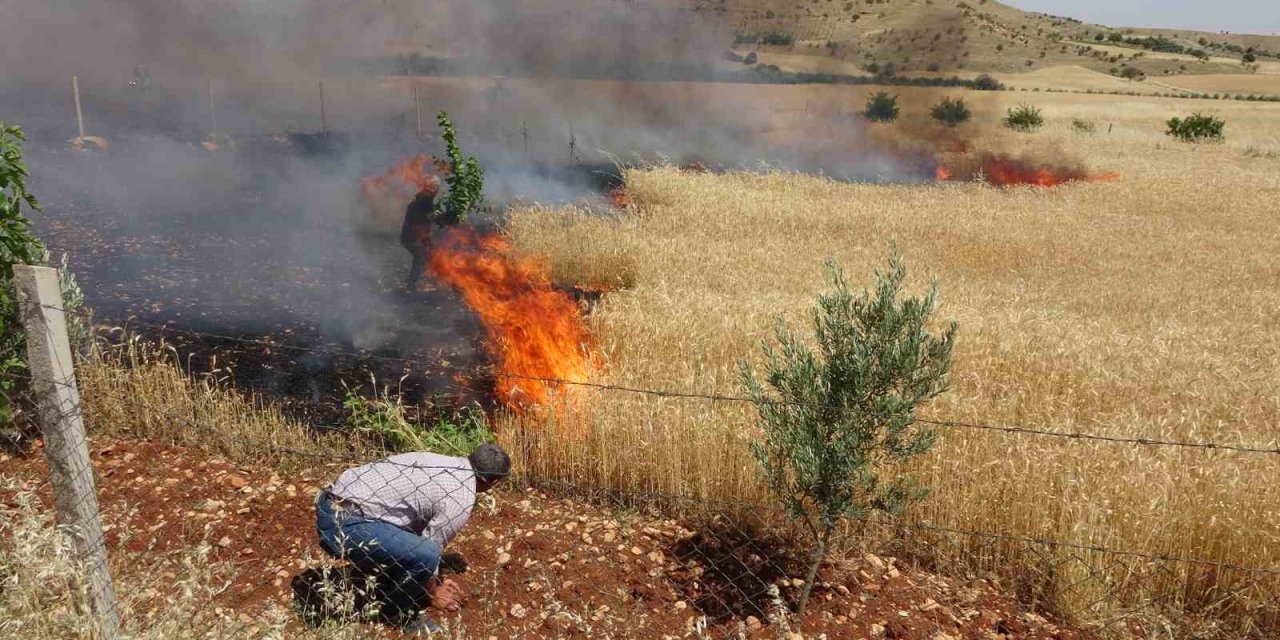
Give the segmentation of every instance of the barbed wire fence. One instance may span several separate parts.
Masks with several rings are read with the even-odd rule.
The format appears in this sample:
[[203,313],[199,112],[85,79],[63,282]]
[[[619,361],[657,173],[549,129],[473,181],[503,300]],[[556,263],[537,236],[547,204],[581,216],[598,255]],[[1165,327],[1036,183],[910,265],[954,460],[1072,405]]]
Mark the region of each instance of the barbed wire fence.
[[[948,570],[1007,578],[1029,612],[1051,610],[1055,599],[1083,600],[1085,610],[1117,600],[1190,611],[1207,619],[1234,619],[1230,637],[1270,637],[1280,626],[1280,566],[1249,566],[1192,557],[1106,547],[1097,544],[943,526],[919,520],[900,522],[890,550],[927,568],[934,557],[967,558]],[[317,497],[317,510],[329,510],[330,536],[320,524],[321,546],[331,555],[348,561],[344,570],[318,569],[298,575],[293,582],[301,616],[310,620],[357,610],[395,624],[428,596],[420,587],[430,573],[464,570],[456,558],[443,558],[448,539],[402,538],[394,531],[420,524],[402,520],[405,514],[366,512],[369,496],[388,491],[408,493],[435,486],[433,498],[454,514],[431,526],[447,530],[468,514],[476,501],[474,473],[435,459],[396,459],[394,451],[336,451],[285,446],[279,443],[246,441],[239,445],[301,463],[350,468],[345,490],[332,487]],[[760,510],[760,505],[707,502],[696,497],[631,491],[625,492],[542,478],[520,477],[520,484],[552,495],[579,498],[617,508],[677,515],[693,525],[692,536],[671,547],[669,554],[683,577],[678,587],[707,622],[694,631],[705,636],[739,637],[748,632],[746,620],[778,621],[788,602],[788,584],[799,572],[787,555],[754,524],[736,515]],[[71,535],[84,567],[100,638],[119,638],[120,610],[113,591],[79,397],[61,309],[55,269],[20,270],[31,363],[30,386],[48,458],[59,527]],[[1061,430],[1040,426],[920,419],[933,427],[1122,446],[1192,449],[1252,456],[1280,456],[1280,448],[1237,442],[1176,440]],[[720,402],[752,402],[746,397],[642,388],[514,375],[530,381],[655,398]],[[193,433],[216,437],[216,430],[196,416],[153,405],[145,397],[115,397],[146,419],[185,426]],[[384,522],[383,533],[404,543],[394,556],[369,552],[380,544],[366,534],[347,535],[347,524]],[[153,331],[179,333],[276,349],[307,351],[311,348],[279,342],[138,324]],[[1181,594],[1152,597],[1158,580],[1186,585]],[[413,359],[352,352],[345,355],[413,364]],[[1096,623],[1096,631],[1124,628],[1130,617]],[[954,628],[943,619],[928,618],[929,629],[942,634]],[[922,601],[934,594],[924,584],[899,587],[919,591]],[[1012,557],[1022,560],[1003,571],[991,571]],[[602,585],[585,585],[608,596]]]

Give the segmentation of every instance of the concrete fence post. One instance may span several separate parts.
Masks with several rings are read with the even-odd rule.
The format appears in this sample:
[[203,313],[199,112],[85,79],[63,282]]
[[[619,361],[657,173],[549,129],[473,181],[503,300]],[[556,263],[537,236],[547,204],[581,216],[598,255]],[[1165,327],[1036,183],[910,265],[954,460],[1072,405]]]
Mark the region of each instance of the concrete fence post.
[[78,558],[87,575],[99,639],[118,640],[120,636],[120,616],[109,568],[97,497],[84,426],[57,270],[49,267],[14,265],[15,287],[27,340],[27,354],[51,478],[58,526],[72,537]]

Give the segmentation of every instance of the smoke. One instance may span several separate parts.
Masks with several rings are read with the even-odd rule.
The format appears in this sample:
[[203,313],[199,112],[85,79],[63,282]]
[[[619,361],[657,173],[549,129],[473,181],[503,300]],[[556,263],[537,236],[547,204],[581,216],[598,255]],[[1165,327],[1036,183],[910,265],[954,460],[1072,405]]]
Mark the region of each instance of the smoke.
[[[31,138],[33,186],[46,205],[37,221],[55,252],[68,251],[102,320],[177,321],[190,328],[251,335],[308,334],[316,340],[397,353],[443,348],[455,363],[476,359],[474,322],[445,292],[407,300],[399,289],[409,259],[392,236],[372,234],[359,195],[360,178],[381,173],[396,161],[420,152],[441,153],[432,114],[446,108],[458,124],[463,148],[486,166],[486,193],[494,206],[513,201],[561,202],[600,196],[616,179],[612,164],[665,160],[734,168],[779,167],[871,180],[908,180],[921,173],[875,148],[857,118],[814,104],[813,113],[778,115],[775,104],[791,87],[655,80],[746,68],[723,59],[733,35],[718,19],[682,8],[617,0],[552,0],[536,3],[477,0],[429,3],[397,0],[0,0],[0,119],[25,126]],[[317,158],[295,157],[274,135],[323,129],[349,139],[349,153]],[[77,130],[69,78],[79,76],[86,132],[110,140],[112,153],[103,158],[76,158],[62,150]],[[477,71],[469,76],[414,78],[394,75],[406,62]],[[237,151],[208,153],[200,145],[216,128],[218,135],[234,138]],[[423,139],[413,135],[421,111]]]

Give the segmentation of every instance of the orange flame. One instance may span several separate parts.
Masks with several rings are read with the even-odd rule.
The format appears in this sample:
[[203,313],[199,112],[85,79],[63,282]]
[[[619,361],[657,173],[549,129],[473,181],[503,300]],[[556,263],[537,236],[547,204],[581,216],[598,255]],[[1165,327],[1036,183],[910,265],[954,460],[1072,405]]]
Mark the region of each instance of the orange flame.
[[441,161],[429,155],[421,154],[399,162],[381,176],[361,179],[361,194],[378,226],[390,229],[398,228],[405,209],[417,193],[424,191],[434,195],[439,191],[439,178],[431,173],[429,167],[433,167],[443,174]]
[[553,287],[549,267],[543,260],[512,256],[508,240],[496,235],[479,235],[472,231],[452,229],[432,255],[428,268],[440,280],[457,288],[468,306],[479,315],[487,334],[486,346],[498,363],[497,393],[513,409],[520,413],[532,405],[545,404],[558,384],[550,381],[586,382],[595,365],[589,338],[579,306],[568,294]]
[[621,209],[627,208],[630,204],[630,196],[624,185],[610,189],[607,193],[607,197],[613,207]]
[[1055,187],[1069,182],[1086,181],[1113,181],[1121,178],[1119,173],[1090,174],[1083,169],[1051,166],[1002,154],[984,152],[947,164],[939,162],[935,170],[935,178],[939,181],[971,181],[981,175],[987,183],[1003,187],[1021,185],[1045,187]]

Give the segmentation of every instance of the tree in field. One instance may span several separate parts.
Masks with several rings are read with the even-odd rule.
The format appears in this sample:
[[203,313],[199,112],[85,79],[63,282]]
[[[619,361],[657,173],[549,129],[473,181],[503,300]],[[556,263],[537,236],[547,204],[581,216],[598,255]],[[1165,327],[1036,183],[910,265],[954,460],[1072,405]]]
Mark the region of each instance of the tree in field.
[[876,290],[854,295],[838,267],[828,265],[833,290],[819,296],[812,317],[813,339],[809,341],[779,324],[774,344],[765,343],[763,377],[744,362],[740,380],[757,408],[762,438],[750,445],[769,490],[812,539],[814,549],[796,610],[803,614],[818,571],[842,520],[862,520],[879,511],[895,515],[925,493],[897,469],[903,462],[929,450],[935,439],[934,432],[914,422],[916,408],[944,391],[957,327],[952,321],[936,335],[925,328],[936,304],[936,286],[920,299],[901,296],[906,270],[895,250],[886,272],[877,272]]
[[1144,72],[1136,67],[1126,67],[1120,71],[1121,77],[1133,81],[1144,81],[1146,76]]
[[968,121],[971,116],[970,110],[962,99],[954,99],[947,97],[931,108],[932,118],[949,127],[954,127]]
[[878,92],[869,98],[862,115],[868,120],[874,122],[891,122],[897,119],[899,112],[898,97],[884,92]]

